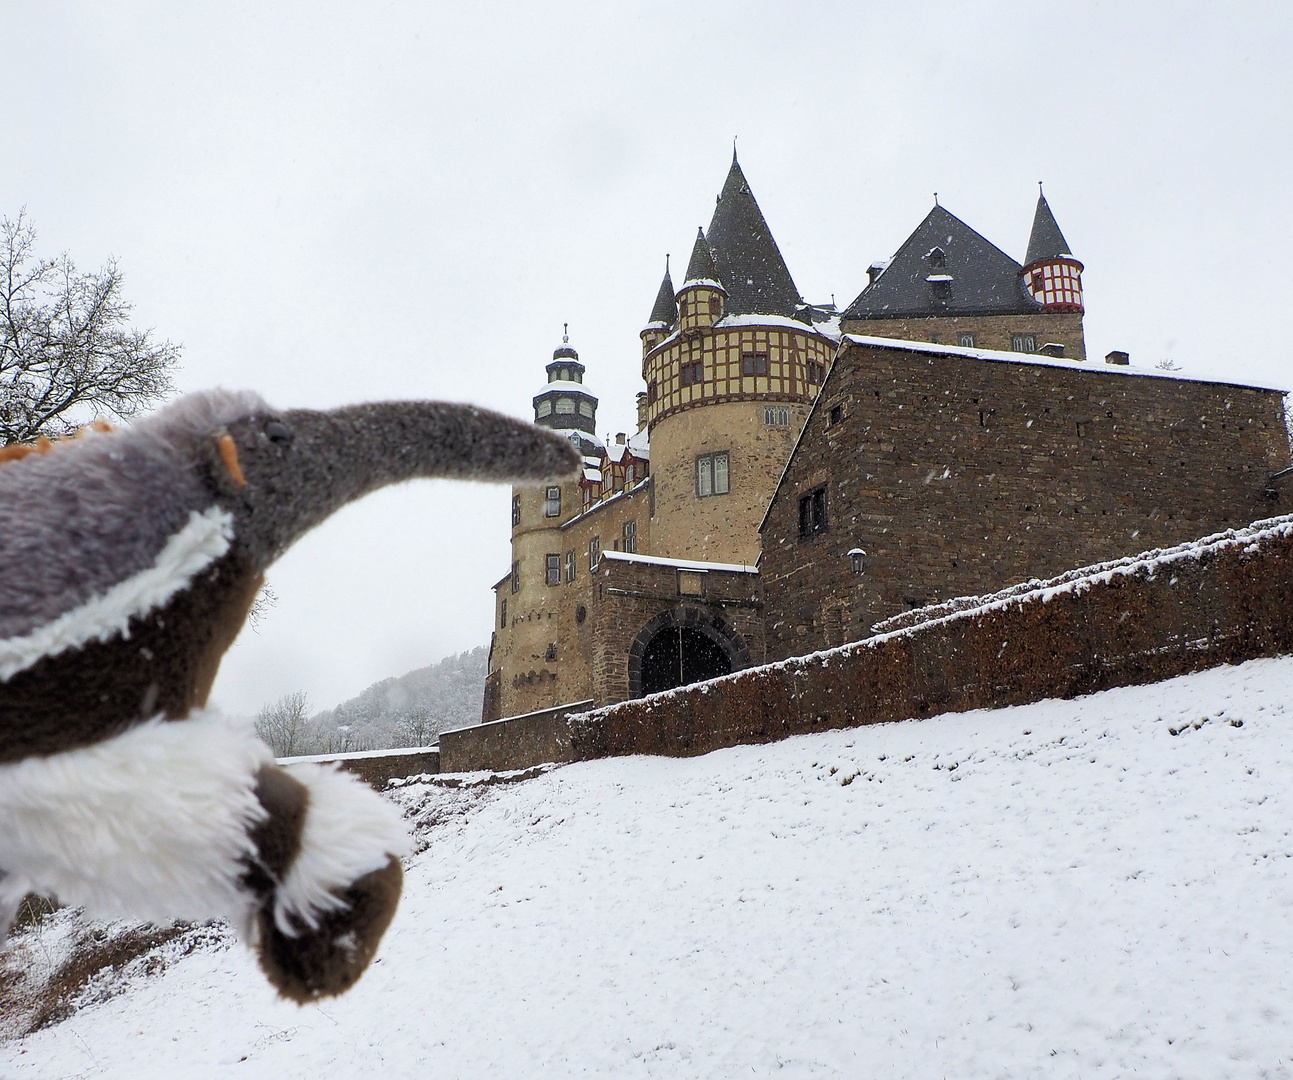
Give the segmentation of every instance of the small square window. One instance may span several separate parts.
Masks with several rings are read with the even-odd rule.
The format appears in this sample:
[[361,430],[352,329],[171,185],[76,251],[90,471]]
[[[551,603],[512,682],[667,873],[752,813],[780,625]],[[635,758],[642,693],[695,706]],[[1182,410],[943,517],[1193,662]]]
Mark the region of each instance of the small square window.
[[844,417],[844,412],[842,404],[838,404],[831,407],[829,413],[829,424],[834,425],[841,423]]
[[546,517],[559,517],[561,514],[561,490],[560,486],[554,485],[546,488],[544,513]]
[[826,504],[826,487],[821,487],[801,497],[799,501],[799,534],[802,539],[823,533],[827,527]]
[[742,374],[747,376],[752,375],[766,375],[768,370],[768,359],[766,353],[745,353],[742,357]]
[[519,526],[521,519],[521,498],[520,494],[514,494],[512,498],[511,511],[511,523],[513,527]]
[[545,556],[546,572],[546,584],[549,586],[561,585],[561,554],[551,553]]

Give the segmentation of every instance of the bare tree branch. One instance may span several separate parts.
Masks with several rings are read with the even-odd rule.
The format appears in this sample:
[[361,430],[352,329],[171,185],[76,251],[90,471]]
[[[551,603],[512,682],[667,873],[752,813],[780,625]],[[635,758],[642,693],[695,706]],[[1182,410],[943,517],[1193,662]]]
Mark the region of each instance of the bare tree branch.
[[122,296],[123,276],[112,258],[98,272],[81,273],[66,252],[55,259],[38,259],[35,254],[36,233],[24,210],[14,219],[0,218],[0,445],[65,434],[105,413],[124,420],[167,395],[172,390],[171,373],[181,349],[170,341],[154,342],[151,331],[127,326],[132,307]]

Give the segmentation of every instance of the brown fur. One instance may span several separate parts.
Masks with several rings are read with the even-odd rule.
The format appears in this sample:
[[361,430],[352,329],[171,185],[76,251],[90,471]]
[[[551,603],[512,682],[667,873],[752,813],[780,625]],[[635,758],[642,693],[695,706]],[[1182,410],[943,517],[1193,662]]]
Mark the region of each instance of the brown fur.
[[298,937],[286,937],[274,924],[272,906],[262,908],[258,915],[259,940],[257,946],[261,969],[281,996],[302,1004],[346,992],[360,977],[370,963],[396,909],[402,888],[402,868],[399,860],[392,856],[385,867],[356,880],[346,891],[336,894],[348,904],[345,909],[322,916],[318,930],[302,928]]
[[169,719],[181,719],[205,704],[223,655],[238,634],[264,578],[237,546],[160,609],[129,622],[129,634],[45,658],[0,686],[0,764],[35,755],[48,755],[93,744],[161,713]]
[[303,828],[309,804],[308,788],[277,766],[265,765],[258,774],[255,795],[269,816],[248,834],[257,847],[258,859],[249,868],[244,878],[250,888],[272,906],[273,892],[299,854]]

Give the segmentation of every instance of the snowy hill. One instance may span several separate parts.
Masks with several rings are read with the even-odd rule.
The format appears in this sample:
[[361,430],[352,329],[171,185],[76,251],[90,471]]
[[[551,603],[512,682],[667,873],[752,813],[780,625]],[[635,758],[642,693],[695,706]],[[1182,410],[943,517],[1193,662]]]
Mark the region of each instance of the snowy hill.
[[[50,1029],[0,1045],[0,1076],[337,1078],[377,1072],[394,1077],[786,1077],[1293,1076],[1293,657],[1068,700],[814,735],[690,759],[620,758],[558,768],[532,781],[454,789],[414,782],[397,791],[419,833],[421,851],[409,861],[405,900],[374,967],[347,998],[301,1009],[275,1000],[242,947],[202,946]],[[53,953],[66,923],[53,918],[40,929]],[[32,965],[42,956],[32,933],[18,941]]]

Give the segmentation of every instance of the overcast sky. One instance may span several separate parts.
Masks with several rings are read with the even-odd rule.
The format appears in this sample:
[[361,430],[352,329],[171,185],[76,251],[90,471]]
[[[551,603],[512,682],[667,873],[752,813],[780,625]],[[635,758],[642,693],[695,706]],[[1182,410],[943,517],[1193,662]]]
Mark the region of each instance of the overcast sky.
[[[643,326],[670,251],[684,266],[697,225],[707,225],[737,137],[743,167],[804,298],[846,304],[863,288],[867,264],[892,254],[939,196],[943,205],[1017,259],[1023,259],[1039,181],[1075,254],[1084,261],[1089,355],[1125,348],[1144,367],[1170,357],[1185,369],[1282,385],[1293,383],[1288,347],[1293,4],[675,3],[23,3],[0,0],[0,215],[27,208],[47,255],[67,249],[84,269],[118,257],[137,322],[184,346],[179,387],[252,387],[281,408],[411,396],[471,400],[525,417],[565,320],[600,404],[599,431],[632,430]],[[509,567],[507,495],[504,489],[425,481],[368,497],[307,536],[269,574],[280,600],[258,635],[247,630],[226,658],[213,699],[240,713],[302,688],[316,707],[332,706],[374,682],[490,640],[493,584]]]

